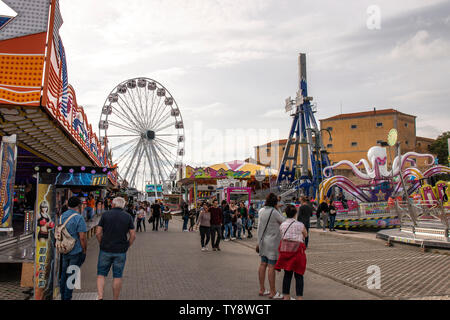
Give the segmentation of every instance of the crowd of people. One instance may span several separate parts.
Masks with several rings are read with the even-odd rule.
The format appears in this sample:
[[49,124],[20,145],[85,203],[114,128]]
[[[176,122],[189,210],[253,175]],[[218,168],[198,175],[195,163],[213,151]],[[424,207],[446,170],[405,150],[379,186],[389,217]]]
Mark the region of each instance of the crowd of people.
[[[311,218],[315,212],[317,216],[317,226],[325,231],[328,225],[329,231],[336,231],[334,227],[336,215],[336,209],[331,199],[325,199],[318,205],[308,197],[294,198],[291,203],[286,204],[274,194],[270,194],[266,199],[264,207],[257,212],[252,204],[248,211],[244,202],[224,201],[219,205],[218,200],[213,198],[211,202],[205,201],[196,209],[188,210],[187,203],[182,207],[183,231],[188,232],[199,230],[201,251],[209,251],[208,247],[210,243],[212,251],[220,251],[220,240],[227,241],[241,240],[253,237],[252,232],[256,217],[259,217],[257,251],[261,259],[258,274],[260,285],[260,296],[266,296],[272,299],[285,299],[290,300],[290,287],[293,276],[296,282],[296,296],[300,301],[303,297],[304,282],[303,277],[306,267],[306,251],[309,241],[309,232]],[[276,271],[284,270],[283,287],[282,294],[275,289],[275,279]],[[265,289],[266,274],[269,282],[269,290]],[[188,222],[190,222],[190,226],[188,230]]]
[[[248,210],[244,202],[237,203],[233,199],[229,202],[224,200],[220,205],[217,199],[213,198],[211,202],[207,201],[202,202],[198,207],[190,210],[185,202],[182,207],[183,232],[192,232],[200,230],[201,251],[208,251],[208,245],[210,242],[212,251],[221,251],[219,244],[221,240],[226,241],[242,240],[245,238],[251,239],[253,236],[252,231],[257,214],[256,210],[252,204]],[[188,230],[188,222],[190,226]]]
[[[182,232],[199,231],[201,251],[208,251],[209,244],[212,251],[221,251],[220,244],[222,240],[226,242],[253,238],[252,230],[258,217],[257,240],[256,250],[261,258],[258,273],[260,289],[259,295],[274,299],[290,300],[290,289],[292,278],[295,278],[297,299],[303,299],[304,281],[303,277],[306,267],[306,251],[308,246],[311,215],[316,211],[318,227],[325,230],[327,223],[330,231],[334,231],[336,209],[331,200],[325,199],[318,206],[307,197],[293,199],[293,203],[286,204],[272,192],[266,199],[264,207],[257,211],[252,203],[248,210],[245,202],[223,201],[220,205],[215,197],[211,202],[205,201],[196,209],[189,210],[188,203],[182,202],[181,213],[183,221]],[[146,232],[146,221],[152,225],[154,231],[161,229],[168,231],[172,214],[170,208],[157,199],[152,205],[148,201],[132,202],[119,197],[108,201],[107,211],[103,213],[98,224],[96,234],[100,247],[97,268],[98,299],[103,299],[105,278],[112,268],[113,274],[113,290],[114,300],[119,298],[127,251],[136,238],[136,232]],[[72,265],[82,266],[86,257],[87,244],[86,237],[86,222],[81,212],[81,199],[73,197],[69,200],[60,222],[75,240],[75,244],[71,251],[62,255],[62,266],[60,283],[62,300],[71,300],[72,290],[67,285],[67,268]],[[275,283],[276,272],[284,269],[283,287],[281,293],[276,290]],[[265,286],[266,276],[269,284],[269,291]],[[88,208],[86,213],[92,214]],[[93,199],[88,198],[88,203]]]
[[169,228],[169,223],[172,218],[172,214],[170,208],[164,204],[162,200],[156,200],[152,205],[147,201],[140,201],[136,203],[130,202],[127,207],[126,211],[132,216],[133,220],[136,224],[136,231],[139,232],[146,231],[146,220],[152,227],[152,231],[158,231],[159,229],[163,230],[167,232]]

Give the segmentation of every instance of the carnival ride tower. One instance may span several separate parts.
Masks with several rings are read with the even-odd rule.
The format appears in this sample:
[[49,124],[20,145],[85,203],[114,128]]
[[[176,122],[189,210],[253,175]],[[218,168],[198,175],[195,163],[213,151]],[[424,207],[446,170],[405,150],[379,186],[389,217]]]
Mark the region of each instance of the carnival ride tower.
[[[308,96],[306,60],[306,54],[302,53],[299,56],[299,90],[294,101],[289,97],[286,101],[286,112],[290,112],[293,119],[291,128],[281,163],[277,181],[279,185],[290,185],[293,190],[303,189],[305,195],[311,195],[315,196],[323,179],[323,169],[330,165],[327,152],[324,147],[321,134],[324,129],[319,129],[314,115],[317,111],[314,105],[312,105],[313,98]],[[300,177],[296,176],[297,169],[300,169]],[[328,130],[331,142],[331,134]],[[311,174],[308,172],[311,167]]]

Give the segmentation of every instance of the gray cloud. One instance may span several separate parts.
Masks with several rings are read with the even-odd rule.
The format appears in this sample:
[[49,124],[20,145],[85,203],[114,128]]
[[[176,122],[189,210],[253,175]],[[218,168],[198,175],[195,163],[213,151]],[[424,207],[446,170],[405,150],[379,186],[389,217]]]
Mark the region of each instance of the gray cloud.
[[[368,0],[330,1],[259,0],[237,1],[182,0],[162,1],[79,0],[75,2],[62,0],[61,7],[65,23],[61,30],[68,58],[69,80],[76,90],[79,103],[90,107],[86,109],[94,128],[99,118],[101,107],[110,90],[127,78],[142,76],[154,78],[165,85],[177,100],[186,123],[186,128],[191,130],[200,120],[205,130],[216,129],[222,132],[234,128],[265,128],[278,130],[280,138],[286,138],[290,125],[290,117],[284,113],[284,99],[294,95],[297,89],[297,57],[299,52],[307,52],[309,88],[319,107],[317,117],[324,118],[339,113],[341,101],[345,113],[381,108],[393,108],[418,116],[418,135],[435,137],[437,133],[448,129],[449,118],[448,111],[450,72],[449,42],[450,6],[448,1],[378,1],[382,19],[380,31],[366,29]],[[226,150],[236,148],[217,138],[215,145],[225,151],[212,160],[197,158],[199,144],[188,147],[186,159],[195,163],[232,160],[233,152],[226,154]],[[253,157],[253,148],[238,143],[236,154]],[[261,136],[254,144],[267,142],[268,136]]]

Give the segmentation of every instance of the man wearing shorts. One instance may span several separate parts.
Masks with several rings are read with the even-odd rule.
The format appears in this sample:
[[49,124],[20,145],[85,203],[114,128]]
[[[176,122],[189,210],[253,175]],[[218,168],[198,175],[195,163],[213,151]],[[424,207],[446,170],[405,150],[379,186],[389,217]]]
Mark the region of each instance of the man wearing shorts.
[[96,236],[100,244],[100,250],[97,268],[97,278],[98,300],[103,300],[104,287],[105,283],[105,278],[108,276],[111,266],[113,270],[113,298],[118,301],[122,284],[122,278],[126,260],[126,253],[133,243],[136,237],[133,221],[131,216],[123,210],[126,203],[124,199],[119,197],[112,200],[112,209],[104,213],[101,218],[97,227]]

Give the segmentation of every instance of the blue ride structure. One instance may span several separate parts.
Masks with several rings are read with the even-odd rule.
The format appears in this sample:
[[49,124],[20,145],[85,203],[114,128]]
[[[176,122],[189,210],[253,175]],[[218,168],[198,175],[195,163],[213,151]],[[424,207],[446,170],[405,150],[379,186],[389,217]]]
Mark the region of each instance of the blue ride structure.
[[[319,187],[324,178],[322,170],[330,165],[327,151],[324,147],[321,132],[327,131],[332,142],[331,132],[327,129],[319,129],[314,115],[317,111],[316,107],[312,104],[313,98],[308,96],[307,74],[306,63],[306,54],[302,53],[299,56],[299,88],[295,101],[289,97],[286,101],[286,112],[290,112],[293,119],[280,167],[277,181],[279,186],[288,186],[289,190],[281,196],[285,195],[296,190],[302,189],[304,195],[315,197],[318,193]],[[296,174],[298,169],[300,169],[300,176]]]

